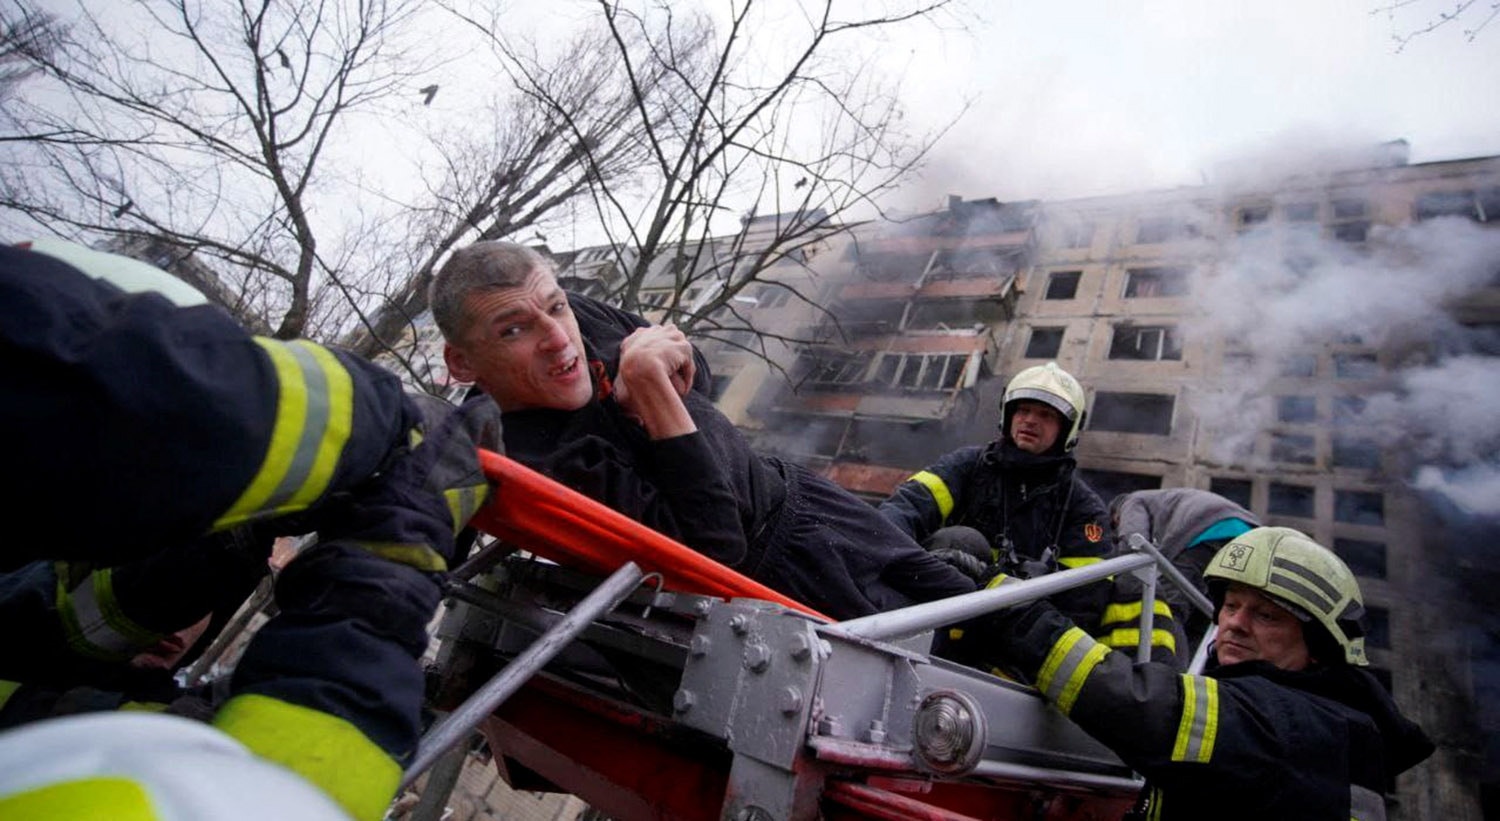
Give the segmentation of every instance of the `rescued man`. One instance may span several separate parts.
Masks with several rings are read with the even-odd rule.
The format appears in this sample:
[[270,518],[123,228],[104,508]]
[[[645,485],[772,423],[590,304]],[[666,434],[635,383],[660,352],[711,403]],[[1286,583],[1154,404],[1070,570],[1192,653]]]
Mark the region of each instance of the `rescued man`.
[[684,334],[560,288],[552,262],[531,248],[511,242],[482,242],[457,250],[433,279],[430,304],[445,341],[445,359],[452,377],[475,384],[501,410],[506,455],[657,530],[762,583],[838,620],[972,591],[976,583],[928,553],[863,502],[830,481],[796,465],[754,453],[744,437],[707,397],[705,369]]

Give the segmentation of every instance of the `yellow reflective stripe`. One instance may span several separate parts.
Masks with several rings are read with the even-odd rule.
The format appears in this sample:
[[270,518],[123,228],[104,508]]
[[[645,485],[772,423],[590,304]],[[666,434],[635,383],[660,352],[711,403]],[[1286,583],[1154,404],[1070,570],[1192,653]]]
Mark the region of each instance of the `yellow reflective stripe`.
[[944,481],[934,473],[923,470],[910,477],[908,481],[914,481],[926,487],[937,505],[943,522],[946,522],[954,507],[954,500],[950,490]]
[[353,724],[337,716],[265,696],[249,694],[232,697],[215,716],[214,725],[246,745],[255,754],[293,770],[324,791],[357,819],[381,820],[401,781],[402,767]]
[[333,354],[318,345],[302,340],[287,342],[260,337],[255,337],[270,359],[278,380],[276,416],[263,462],[239,498],[213,525],[219,530],[257,518],[306,509],[326,491],[351,433],[353,417],[353,388],[351,376]]
[[1036,686],[1065,714],[1069,713],[1080,690],[1092,670],[1110,651],[1107,647],[1095,641],[1079,628],[1073,627],[1066,631],[1053,646],[1038,673]]
[[[1138,647],[1140,639],[1140,632],[1138,628],[1117,628],[1110,631],[1100,639],[1103,643],[1113,649],[1129,649]],[[1176,653],[1175,637],[1169,630],[1152,629],[1152,646],[1163,647]]]
[[1151,795],[1149,799],[1150,804],[1150,808],[1148,816],[1148,821],[1160,821],[1162,814],[1162,807],[1165,795],[1160,788],[1152,788]]
[[464,528],[488,497],[489,487],[486,483],[476,485],[445,490],[444,494],[453,522],[453,529],[455,533]]
[[3,709],[11,697],[21,686],[20,682],[5,680],[0,680],[0,709]]
[[120,821],[155,821],[160,818],[154,810],[148,793],[142,786],[126,778],[103,776],[54,783],[0,798],[0,819],[108,819]]
[[170,705],[165,703],[155,702],[125,701],[118,706],[118,710],[124,712],[143,712],[160,713],[165,711]]
[[111,569],[96,570],[72,591],[66,590],[64,582],[65,572],[60,568],[57,574],[56,605],[68,645],[75,652],[88,657],[109,660],[124,659],[160,640],[164,634],[152,631],[134,622],[123,613],[113,591]]
[[[1100,621],[1101,625],[1122,624],[1132,624],[1138,622],[1142,614],[1142,607],[1139,599],[1132,602],[1109,604],[1105,609]],[[1162,599],[1155,599],[1153,606],[1154,615],[1171,618],[1170,606]]]
[[1059,557],[1058,564],[1066,568],[1073,569],[1090,565],[1102,561],[1102,557],[1086,556],[1080,556],[1076,557]]
[[367,551],[389,561],[410,566],[425,572],[442,572],[448,569],[445,559],[428,545],[417,543],[408,543],[361,541],[350,540],[341,542]]
[[1183,707],[1178,731],[1170,760],[1200,763],[1208,763],[1211,759],[1216,738],[1218,719],[1218,683],[1216,679],[1199,676],[1183,675]]

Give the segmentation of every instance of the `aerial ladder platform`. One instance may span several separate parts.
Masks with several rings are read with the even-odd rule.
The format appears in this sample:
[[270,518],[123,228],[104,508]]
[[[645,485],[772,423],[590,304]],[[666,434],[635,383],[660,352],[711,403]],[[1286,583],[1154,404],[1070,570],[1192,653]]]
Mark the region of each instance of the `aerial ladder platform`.
[[1033,688],[932,655],[933,631],[989,612],[1123,572],[1140,574],[1149,600],[1159,573],[1182,579],[1147,541],[1134,538],[1136,552],[1044,577],[839,623],[499,454],[481,451],[483,468],[500,490],[473,524],[496,539],[452,572],[431,689],[433,705],[445,714],[425,735],[404,783],[452,758],[476,729],[483,735],[503,778],[515,789],[572,793],[616,821],[801,821],[805,819],[1018,819],[1054,821],[1119,818],[1135,804],[1142,782],[1120,759],[1043,701]]

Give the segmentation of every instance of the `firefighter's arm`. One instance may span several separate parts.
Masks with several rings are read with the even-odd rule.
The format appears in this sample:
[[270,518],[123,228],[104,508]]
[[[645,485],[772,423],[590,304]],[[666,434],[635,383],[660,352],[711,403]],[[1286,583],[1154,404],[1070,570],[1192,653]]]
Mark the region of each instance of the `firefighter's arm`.
[[998,664],[1023,673],[1049,702],[1153,782],[1169,791],[1174,784],[1210,778],[1223,785],[1227,796],[1238,795],[1235,806],[1255,807],[1253,796],[1241,794],[1277,760],[1285,760],[1277,739],[1267,728],[1278,723],[1263,715],[1240,691],[1213,678],[1183,674],[1169,665],[1154,663],[1134,664],[1132,654],[1114,651],[1098,642],[1045,602],[1037,602],[987,617],[980,628]]
[[[5,559],[13,566],[39,558],[106,559],[114,563],[239,524],[303,511],[362,481],[377,469],[413,419],[403,418],[401,386],[393,375],[374,365],[313,343],[253,337],[222,309],[206,304],[182,306],[154,292],[130,292],[114,284],[136,262],[90,251],[75,266],[47,254],[4,247],[0,252],[0,333],[22,367],[0,377],[0,392],[7,394],[0,420],[7,429],[27,432],[12,441],[7,457],[32,473],[32,480],[10,489],[12,505],[29,513],[14,525]],[[110,538],[58,539],[57,522],[80,534],[109,533]]]
[[892,495],[879,505],[880,513],[915,540],[921,542],[948,523],[948,519],[965,490],[964,481],[982,453],[982,447],[970,446],[946,454],[936,463],[914,474],[897,486]]
[[276,592],[280,613],[259,632],[236,669],[232,697],[215,717],[215,724],[261,756],[288,767],[328,792],[356,818],[378,819],[398,787],[403,762],[415,751],[424,681],[417,662],[427,645],[426,626],[441,597],[435,575],[451,561],[455,533],[465,526],[490,490],[478,465],[477,447],[494,447],[499,432],[479,430],[481,403],[471,403],[439,420],[432,408],[421,409],[426,425],[411,432],[401,453],[377,476],[319,518],[320,543],[286,567],[279,578]]
[[[1110,588],[1109,602],[1104,609],[1094,636],[1104,645],[1134,658],[1139,644],[1144,608],[1142,597],[1144,586],[1132,572],[1114,578]],[[1168,664],[1178,669],[1185,669],[1191,652],[1187,645],[1186,637],[1170,603],[1163,595],[1170,582],[1163,580],[1158,584],[1152,606],[1151,660]]]
[[37,562],[0,576],[0,622],[26,625],[28,629],[0,632],[0,677],[64,686],[105,683],[119,676],[125,662],[170,634],[198,622],[217,607],[238,606],[268,569],[263,558],[240,554],[215,535],[114,568],[64,562]]

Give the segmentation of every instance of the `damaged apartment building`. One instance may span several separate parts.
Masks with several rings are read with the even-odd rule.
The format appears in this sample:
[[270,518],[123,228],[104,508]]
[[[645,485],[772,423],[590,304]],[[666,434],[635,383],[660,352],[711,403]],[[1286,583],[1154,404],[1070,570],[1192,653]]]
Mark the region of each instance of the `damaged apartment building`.
[[[1134,489],[1195,486],[1247,505],[1268,524],[1298,528],[1339,553],[1360,578],[1371,620],[1367,643],[1374,671],[1440,747],[1431,760],[1400,779],[1393,818],[1476,819],[1500,815],[1500,639],[1491,636],[1500,571],[1471,536],[1496,521],[1500,499],[1475,507],[1465,477],[1494,475],[1497,433],[1495,404],[1467,409],[1463,399],[1500,391],[1500,156],[1411,164],[1400,141],[1357,161],[1267,179],[1226,171],[1216,185],[1069,200],[1013,201],[951,197],[943,208],[886,222],[821,227],[726,299],[714,299],[740,258],[776,241],[778,215],[747,221],[737,236],[664,258],[639,285],[634,304],[650,319],[697,317],[692,333],[714,372],[714,400],[760,450],[809,466],[874,503],[914,472],[954,448],[995,438],[1004,383],[1022,368],[1054,360],[1085,384],[1089,414],[1077,453],[1083,476],[1105,500]],[[629,255],[595,247],[557,255],[566,286],[606,297],[616,292]]]

